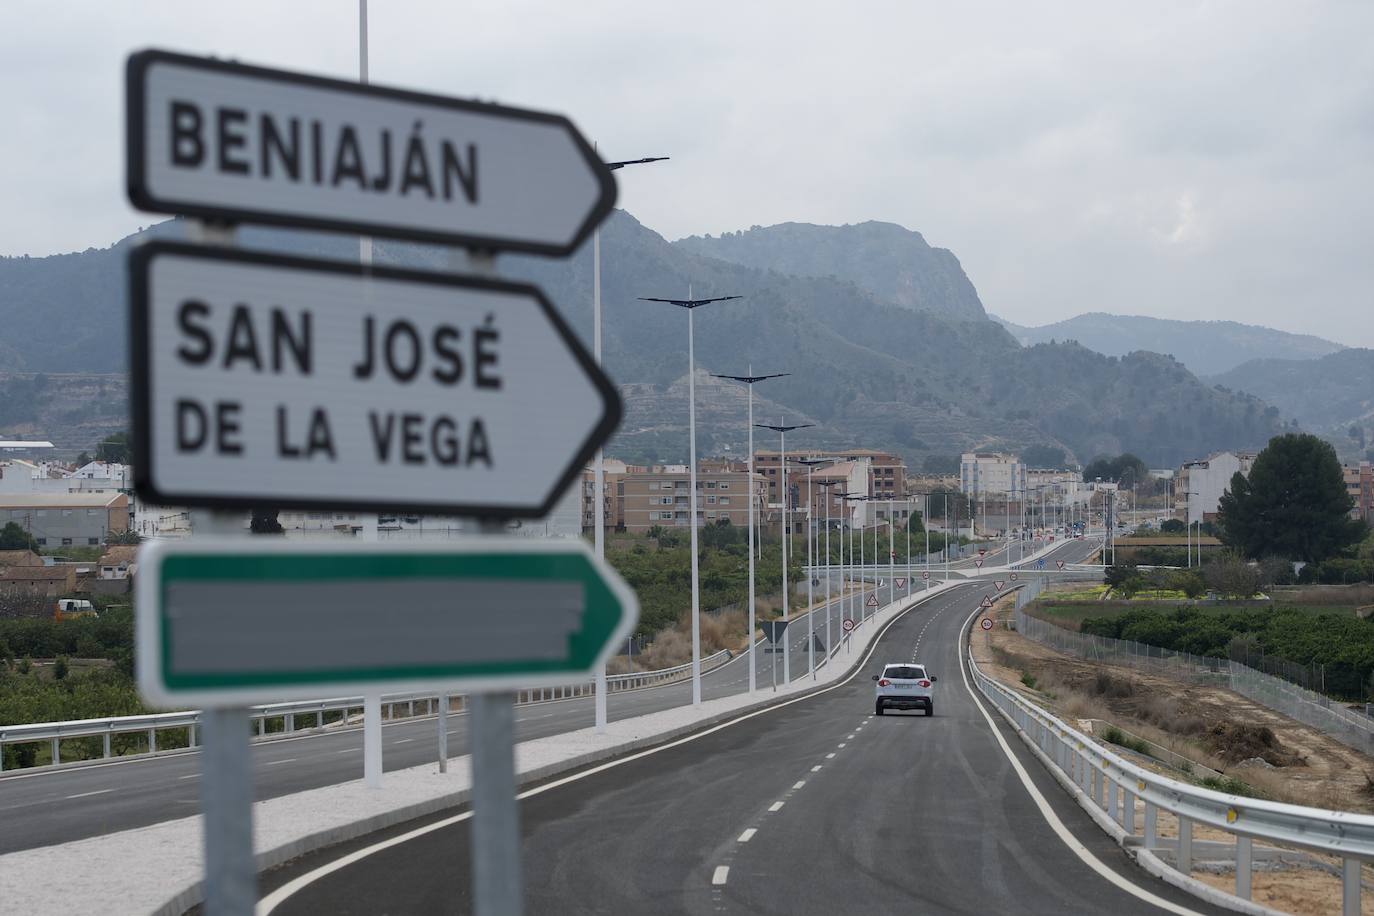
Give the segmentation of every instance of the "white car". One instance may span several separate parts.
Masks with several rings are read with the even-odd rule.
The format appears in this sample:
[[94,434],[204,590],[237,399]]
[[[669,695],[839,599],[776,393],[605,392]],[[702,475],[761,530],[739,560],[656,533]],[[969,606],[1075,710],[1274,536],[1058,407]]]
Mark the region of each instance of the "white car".
[[881,716],[885,709],[923,709],[926,716],[933,716],[933,685],[937,678],[933,675],[928,675],[924,665],[912,663],[893,663],[885,665],[882,675],[873,675],[875,683],[875,714]]

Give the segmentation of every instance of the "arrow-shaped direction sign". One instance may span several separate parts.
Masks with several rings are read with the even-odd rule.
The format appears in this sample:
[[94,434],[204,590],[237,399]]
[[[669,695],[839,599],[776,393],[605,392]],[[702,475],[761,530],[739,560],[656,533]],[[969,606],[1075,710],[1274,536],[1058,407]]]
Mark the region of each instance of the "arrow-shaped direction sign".
[[590,674],[632,630],[639,612],[634,592],[580,540],[539,541],[486,538],[447,542],[440,548],[349,542],[313,543],[275,539],[198,537],[193,540],[150,542],[142,547],[136,595],[137,675],[142,694],[154,705],[244,705],[285,699],[359,694],[371,686],[399,692],[440,689],[470,692],[559,683]]
[[132,366],[136,487],[142,497],[158,505],[269,506],[524,517],[545,515],[621,418],[620,396],[542,294],[533,286],[154,242],[131,253]]
[[570,254],[614,206],[616,185],[610,171],[567,118],[557,115],[151,50],[131,55],[126,70],[127,182],[130,201],[139,209],[221,220],[259,222],[563,256]]
[[980,607],[985,609],[990,608],[993,606],[990,596],[985,595],[982,600]]
[[1005,585],[1005,581],[998,580],[994,581],[994,585],[997,591],[1001,591]]

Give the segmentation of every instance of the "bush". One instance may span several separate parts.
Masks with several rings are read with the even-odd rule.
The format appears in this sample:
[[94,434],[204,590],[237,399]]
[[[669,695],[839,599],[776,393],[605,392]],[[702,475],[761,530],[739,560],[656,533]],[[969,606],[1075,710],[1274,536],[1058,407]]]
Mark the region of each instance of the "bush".
[[69,673],[69,664],[66,656],[58,656],[55,660],[53,671],[53,680],[60,681],[66,679]]
[[1189,571],[1175,571],[1168,578],[1168,587],[1183,592],[1189,599],[1198,599],[1206,593],[1206,586],[1200,573]]
[[1021,683],[1028,688],[1034,690],[1036,687],[1038,682],[1036,677],[1029,672],[1024,672],[1020,679]]

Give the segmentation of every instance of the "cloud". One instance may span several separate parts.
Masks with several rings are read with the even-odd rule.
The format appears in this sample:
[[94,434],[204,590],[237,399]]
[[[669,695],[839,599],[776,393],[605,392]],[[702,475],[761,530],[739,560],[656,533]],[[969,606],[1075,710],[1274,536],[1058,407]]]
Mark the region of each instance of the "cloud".
[[[1366,320],[1374,263],[1365,250],[1374,228],[1374,56],[1366,52],[1374,5],[1357,0],[1301,5],[1275,0],[1141,4],[980,2],[942,4],[709,1],[688,5],[533,2],[457,5],[439,0],[371,3],[371,67],[374,81],[567,112],[608,157],[673,156],[672,162],[621,175],[621,204],[669,238],[791,220],[840,223],[882,218],[909,226],[959,256],[990,309],[1022,323],[1042,323],[1089,310],[1248,320],[1374,346],[1374,330]],[[0,76],[7,88],[7,141],[0,149],[0,254],[40,254],[106,244],[156,217],[130,211],[122,195],[122,59],[133,48],[155,45],[349,78],[357,74],[356,6],[339,0],[245,1],[216,7],[159,0],[129,6],[23,4],[0,35]]]

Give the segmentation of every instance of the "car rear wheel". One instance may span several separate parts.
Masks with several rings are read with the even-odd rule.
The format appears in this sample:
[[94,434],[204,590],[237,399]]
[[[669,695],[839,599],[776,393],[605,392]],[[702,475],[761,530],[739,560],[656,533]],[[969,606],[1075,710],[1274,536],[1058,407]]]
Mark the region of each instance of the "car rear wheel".
[[933,717],[933,703],[927,705],[925,711],[925,715],[928,717]]
[[884,707],[880,700],[875,705],[875,715],[880,716],[884,715]]

